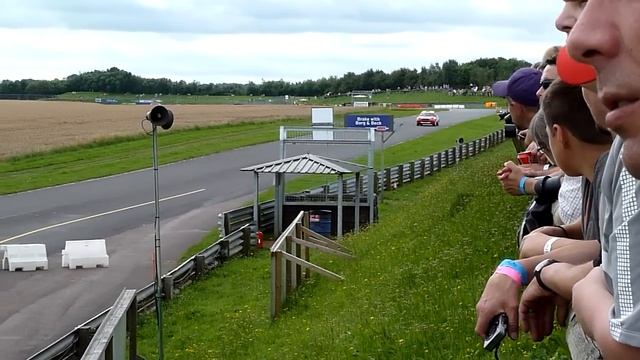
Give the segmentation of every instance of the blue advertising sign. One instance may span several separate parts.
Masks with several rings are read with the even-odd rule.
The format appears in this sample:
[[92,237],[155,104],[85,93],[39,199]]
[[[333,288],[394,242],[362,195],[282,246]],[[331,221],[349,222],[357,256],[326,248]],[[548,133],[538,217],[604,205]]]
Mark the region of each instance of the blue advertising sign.
[[344,127],[353,128],[374,128],[378,131],[393,131],[394,127],[394,119],[393,115],[377,115],[355,114],[350,114],[344,116]]

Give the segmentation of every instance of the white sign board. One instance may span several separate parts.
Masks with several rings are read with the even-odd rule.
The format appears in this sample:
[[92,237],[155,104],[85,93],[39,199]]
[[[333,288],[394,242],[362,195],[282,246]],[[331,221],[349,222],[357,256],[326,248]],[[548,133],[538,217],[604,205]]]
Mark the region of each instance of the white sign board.
[[322,107],[320,108],[312,108],[311,119],[312,117],[312,126],[321,125],[333,125],[334,112],[332,107]]
[[313,135],[313,140],[333,140],[333,132],[331,131],[316,130],[314,129],[329,128],[333,128],[334,109],[331,107],[318,107],[316,108],[312,108],[312,127],[314,128]]

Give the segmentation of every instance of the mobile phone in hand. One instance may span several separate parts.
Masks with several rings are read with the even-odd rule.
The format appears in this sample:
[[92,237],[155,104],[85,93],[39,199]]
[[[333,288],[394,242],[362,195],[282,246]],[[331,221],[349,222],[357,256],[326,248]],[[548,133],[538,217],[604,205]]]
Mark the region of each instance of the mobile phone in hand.
[[506,313],[500,313],[493,318],[490,323],[483,345],[484,349],[488,351],[492,351],[496,349],[507,334],[508,319]]

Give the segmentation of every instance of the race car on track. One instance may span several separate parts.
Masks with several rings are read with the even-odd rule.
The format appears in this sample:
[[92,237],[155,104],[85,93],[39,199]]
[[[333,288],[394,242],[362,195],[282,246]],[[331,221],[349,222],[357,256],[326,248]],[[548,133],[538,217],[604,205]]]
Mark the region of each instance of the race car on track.
[[423,111],[417,116],[416,121],[416,125],[419,126],[428,125],[435,126],[439,126],[439,116],[433,111]]

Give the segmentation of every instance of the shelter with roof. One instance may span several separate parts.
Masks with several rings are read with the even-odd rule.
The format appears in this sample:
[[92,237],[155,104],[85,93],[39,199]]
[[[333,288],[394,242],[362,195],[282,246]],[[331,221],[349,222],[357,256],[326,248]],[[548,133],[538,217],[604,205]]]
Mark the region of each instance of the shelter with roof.
[[[367,207],[374,206],[374,199],[370,199],[366,196],[361,197],[361,171],[368,171],[371,167],[351,162],[310,154],[304,154],[240,169],[244,171],[250,171],[254,173],[255,183],[254,218],[258,227],[260,209],[259,192],[259,180],[260,174],[275,174],[275,182],[274,236],[278,236],[282,230],[286,218],[283,208],[287,205],[294,205],[298,207],[325,207],[330,206],[336,208],[336,233],[338,237],[342,237],[344,212],[343,208],[346,203],[353,208],[353,229],[358,232],[360,221],[360,208],[363,199]],[[336,194],[330,194],[327,188],[322,194],[305,193],[285,196],[285,174],[313,174],[336,175],[338,179]],[[355,174],[355,190],[353,194],[344,194],[344,175]]]

